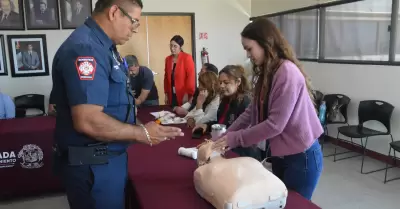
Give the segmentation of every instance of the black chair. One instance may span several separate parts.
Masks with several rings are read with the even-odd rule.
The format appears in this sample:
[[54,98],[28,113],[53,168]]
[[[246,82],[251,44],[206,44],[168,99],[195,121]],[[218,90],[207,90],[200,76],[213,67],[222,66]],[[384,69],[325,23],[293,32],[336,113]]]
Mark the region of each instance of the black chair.
[[15,117],[18,118],[22,118],[26,117],[26,109],[18,108],[16,108],[16,112]]
[[[349,97],[343,94],[328,94],[323,96],[323,100],[321,101],[325,101],[326,105],[326,121],[323,125],[324,131],[325,136],[329,136],[328,127],[328,125],[335,124],[345,124],[349,125],[348,123],[348,119],[347,110],[351,100]],[[337,114],[341,114],[342,115],[344,120],[337,120],[335,119]],[[321,145],[322,151],[324,144],[325,140],[323,138]],[[334,155],[335,154],[331,154],[324,156],[325,157],[329,157]],[[343,152],[342,154],[349,153],[347,152]]]
[[391,151],[393,148],[394,152],[394,156],[392,158],[393,162],[391,163],[395,166],[391,166],[389,167],[389,163],[387,161],[386,166],[386,167],[384,183],[386,184],[387,182],[400,179],[400,177],[394,178],[388,180],[387,177],[387,172],[389,168],[392,168],[397,165],[397,162],[398,158],[396,156],[396,151],[399,152],[400,152],[400,141],[394,141],[396,142],[391,142],[390,145],[389,152],[388,156],[390,157],[391,155]]
[[43,112],[35,115],[31,115],[28,117],[33,116],[42,116],[46,114],[45,109],[45,97],[44,95],[34,94],[26,94],[28,95],[23,95],[15,97],[14,100],[14,101],[16,108],[21,109],[27,110],[28,109],[37,109]]
[[[363,174],[367,174],[383,170],[386,168],[365,172],[363,171],[364,161],[368,139],[370,137],[374,136],[389,135],[391,138],[391,142],[393,142],[393,137],[391,133],[391,118],[394,108],[394,106],[384,101],[376,100],[368,100],[359,102],[358,115],[359,124],[355,125],[339,127],[338,130],[337,141],[340,133],[341,134],[352,139],[355,138],[359,138],[361,141],[362,155],[361,153],[362,158],[361,173]],[[368,121],[377,121],[381,123],[386,127],[387,131],[385,132],[380,131],[364,127],[363,124]],[[359,156],[361,155],[346,157],[347,158],[336,159],[336,155],[337,142],[335,147],[334,162],[341,160]],[[363,144],[363,138],[366,138],[365,145]],[[360,147],[360,144],[355,146]]]

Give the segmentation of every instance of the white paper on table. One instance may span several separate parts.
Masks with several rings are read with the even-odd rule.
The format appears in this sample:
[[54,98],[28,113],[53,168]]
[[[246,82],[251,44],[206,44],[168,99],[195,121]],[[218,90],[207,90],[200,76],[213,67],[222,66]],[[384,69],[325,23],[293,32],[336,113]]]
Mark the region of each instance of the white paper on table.
[[160,111],[158,112],[151,112],[150,114],[154,116],[156,118],[160,118],[168,115],[175,116],[175,114],[171,112],[167,111]]
[[165,125],[176,124],[182,124],[187,123],[187,120],[184,118],[177,117],[175,114],[168,111],[162,111],[158,112],[154,112],[150,113],[152,115],[159,120],[160,120],[161,124]]

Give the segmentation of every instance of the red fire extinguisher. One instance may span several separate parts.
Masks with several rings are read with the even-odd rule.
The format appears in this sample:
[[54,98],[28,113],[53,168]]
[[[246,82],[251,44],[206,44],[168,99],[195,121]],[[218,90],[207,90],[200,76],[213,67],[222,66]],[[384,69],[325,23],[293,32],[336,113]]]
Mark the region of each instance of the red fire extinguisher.
[[209,63],[209,54],[205,47],[203,47],[203,50],[201,52],[201,57],[202,65],[206,64],[204,63]]

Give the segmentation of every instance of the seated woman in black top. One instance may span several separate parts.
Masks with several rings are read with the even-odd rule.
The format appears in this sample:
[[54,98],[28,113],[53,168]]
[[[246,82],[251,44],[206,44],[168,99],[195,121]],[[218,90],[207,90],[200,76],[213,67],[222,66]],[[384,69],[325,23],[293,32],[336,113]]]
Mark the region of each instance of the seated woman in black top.
[[[200,124],[196,125],[193,131],[198,128],[202,128],[204,132],[210,132],[212,124],[225,124],[227,128],[242,114],[250,103],[251,99],[249,95],[249,89],[248,82],[244,74],[244,68],[239,65],[228,65],[222,69],[219,73],[220,88],[221,94],[221,102],[218,109],[217,116],[217,121],[212,121],[205,124]],[[257,149],[251,148],[236,148],[232,150],[242,156],[250,156],[258,158]]]

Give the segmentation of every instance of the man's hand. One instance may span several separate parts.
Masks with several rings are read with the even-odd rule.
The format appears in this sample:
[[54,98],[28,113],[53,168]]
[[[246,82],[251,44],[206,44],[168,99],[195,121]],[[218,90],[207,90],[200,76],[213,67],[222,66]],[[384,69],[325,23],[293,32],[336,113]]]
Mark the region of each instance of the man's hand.
[[[147,130],[150,136],[151,141],[153,145],[155,145],[167,140],[172,139],[173,139],[178,136],[184,136],[184,134],[181,129],[173,127],[160,125],[154,122],[150,122],[143,126],[147,129]],[[138,141],[145,144],[150,144],[150,143],[147,138],[145,131],[143,130],[142,134],[140,134],[137,140]]]
[[189,112],[185,109],[181,107],[178,106],[174,108],[174,110],[178,115],[182,116],[186,116],[188,113]]

